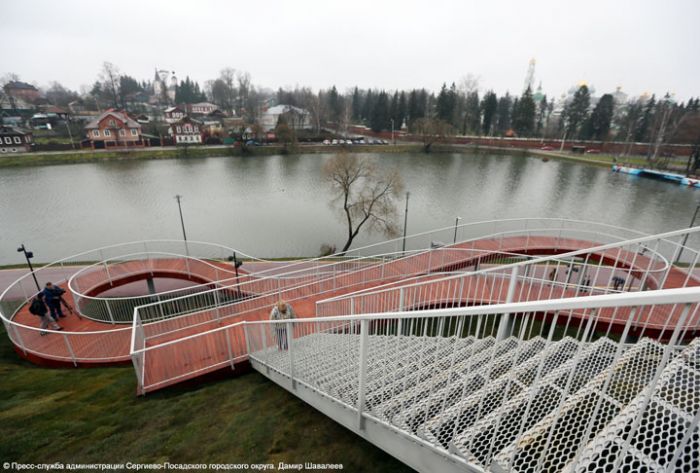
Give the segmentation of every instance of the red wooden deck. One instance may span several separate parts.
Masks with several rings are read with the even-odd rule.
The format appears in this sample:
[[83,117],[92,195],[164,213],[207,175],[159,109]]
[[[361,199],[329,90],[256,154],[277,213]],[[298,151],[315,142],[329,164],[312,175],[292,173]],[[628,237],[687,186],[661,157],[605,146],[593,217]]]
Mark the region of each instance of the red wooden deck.
[[[219,311],[209,310],[145,325],[148,340],[143,372],[145,384],[157,389],[229,366],[231,356],[245,356],[245,342],[240,328],[231,328],[232,323],[267,319],[271,307],[278,298],[277,293],[236,303]],[[485,251],[538,254],[557,254],[595,246],[594,242],[531,236],[517,237],[485,239],[410,257],[346,274],[339,275],[334,279],[294,288],[290,287],[303,281],[312,281],[307,276],[279,281],[283,297],[292,303],[299,317],[314,317],[316,301],[400,280],[413,275],[426,274],[426,267],[433,271],[467,267],[482,259]],[[131,336],[131,326],[121,327],[71,315],[60,321],[65,330],[74,333],[70,335],[72,353],[70,353],[64,335],[56,332],[42,338],[37,331],[22,331],[24,345],[33,347],[30,353],[18,352],[29,359],[58,364],[72,363],[73,358],[80,365],[128,362]],[[187,269],[182,260],[151,260],[150,266],[144,269],[143,262],[127,262],[109,267],[113,285],[135,278],[140,263],[143,276],[149,274],[179,274],[211,281],[232,270],[230,264],[220,263]],[[460,302],[471,304],[505,302],[507,284],[494,287],[473,285]],[[617,262],[618,267],[627,265],[640,274],[650,265],[650,259],[644,255],[613,249],[596,254],[608,262]],[[665,312],[663,307],[637,313],[637,324],[662,325],[676,320],[678,314]],[[546,289],[547,298],[575,296],[574,291],[557,288],[536,288],[530,283],[531,288],[518,287],[519,300],[534,300]],[[81,276],[78,287],[83,291],[92,293],[105,286],[105,272],[96,271]],[[685,271],[673,267],[665,281],[664,288],[699,285],[697,280],[688,277]],[[259,280],[253,275],[242,275],[240,283],[248,283],[245,292],[251,294],[269,291],[269,280]],[[609,310],[600,311],[599,318],[618,325],[625,323],[630,311],[620,309],[614,314]],[[38,319],[22,307],[13,320],[25,325],[38,327]],[[429,296],[415,305],[434,306],[457,301]],[[649,287],[657,288],[659,281],[652,276]],[[693,330],[700,328],[700,320],[693,320]],[[218,327],[222,330],[203,334]],[[168,342],[179,340],[175,345]]]

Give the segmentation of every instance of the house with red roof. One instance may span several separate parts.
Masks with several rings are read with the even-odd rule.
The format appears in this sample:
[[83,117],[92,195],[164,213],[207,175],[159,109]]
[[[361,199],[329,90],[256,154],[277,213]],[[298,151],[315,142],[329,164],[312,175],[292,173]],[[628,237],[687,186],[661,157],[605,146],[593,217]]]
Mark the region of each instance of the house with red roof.
[[129,116],[126,112],[110,109],[100,115],[89,122],[85,127],[87,139],[94,149],[99,149],[121,147],[142,147],[147,145],[143,138],[141,124]]

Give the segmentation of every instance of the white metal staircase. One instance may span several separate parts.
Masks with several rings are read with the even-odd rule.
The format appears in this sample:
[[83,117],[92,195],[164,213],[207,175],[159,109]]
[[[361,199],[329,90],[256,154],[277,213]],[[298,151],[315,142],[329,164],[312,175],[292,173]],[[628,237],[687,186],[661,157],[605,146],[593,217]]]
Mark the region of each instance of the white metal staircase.
[[[334,419],[420,471],[471,471],[516,472],[697,471],[700,409],[700,338],[688,344],[684,322],[697,317],[700,288],[683,289],[455,309],[299,320],[284,324],[286,328],[266,322],[245,323],[253,367]],[[596,315],[602,307],[655,307],[676,304],[684,310],[680,323],[659,340],[644,336],[635,343],[623,343],[624,336],[597,332]],[[569,323],[568,333],[557,333],[554,325],[541,324],[535,315],[554,312],[565,318],[575,311],[586,311],[587,317]],[[498,339],[498,319],[489,325],[486,316],[509,312],[523,320],[507,338]],[[481,318],[481,331],[467,333],[470,319]],[[275,343],[281,336],[289,343],[286,349]],[[669,299],[669,294],[683,294],[683,298]]]

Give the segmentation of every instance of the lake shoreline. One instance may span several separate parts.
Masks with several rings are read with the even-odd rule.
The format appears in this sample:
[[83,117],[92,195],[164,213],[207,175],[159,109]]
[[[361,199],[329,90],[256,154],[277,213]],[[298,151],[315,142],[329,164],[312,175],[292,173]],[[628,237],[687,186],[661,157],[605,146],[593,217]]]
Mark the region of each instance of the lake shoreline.
[[[284,147],[275,145],[248,148],[245,152],[240,148],[225,146],[203,146],[184,148],[147,148],[134,150],[55,152],[23,153],[0,156],[0,168],[10,168],[120,161],[173,159],[182,160],[209,158],[243,157],[248,156],[252,157],[273,155],[324,154],[341,152],[362,153],[385,153],[389,154],[406,153],[423,153],[423,144],[399,144],[395,145],[354,145],[350,146],[318,145],[300,145],[295,152],[287,152]],[[457,153],[461,154],[488,153],[563,160],[598,166],[608,167],[612,165],[612,161],[599,158],[589,158],[561,152],[473,145],[433,145],[431,152],[425,155],[444,153]]]

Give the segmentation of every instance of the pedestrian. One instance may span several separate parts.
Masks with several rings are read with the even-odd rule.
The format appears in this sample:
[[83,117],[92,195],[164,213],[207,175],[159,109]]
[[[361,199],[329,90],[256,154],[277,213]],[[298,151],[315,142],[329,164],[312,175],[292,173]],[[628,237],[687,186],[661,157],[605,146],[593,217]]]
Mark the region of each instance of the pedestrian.
[[[270,320],[287,320],[295,318],[295,315],[292,306],[283,300],[279,300],[277,304],[272,309],[270,315]],[[275,336],[277,345],[280,350],[288,350],[286,323],[274,323]]]
[[40,326],[42,330],[39,335],[43,336],[49,333],[44,330],[50,326],[54,330],[63,330],[63,328],[57,324],[55,320],[48,315],[48,310],[43,298],[44,298],[43,293],[39,293],[32,301],[29,308],[29,312],[41,318],[41,322]]
[[57,285],[53,285],[51,282],[47,282],[43,291],[44,300],[49,309],[52,318],[57,322],[60,316],[61,318],[65,317],[62,311],[61,304],[62,300],[62,296],[66,291]]
[[613,285],[614,290],[617,291],[621,290],[624,286],[625,282],[624,278],[618,276],[614,276],[612,279]]

